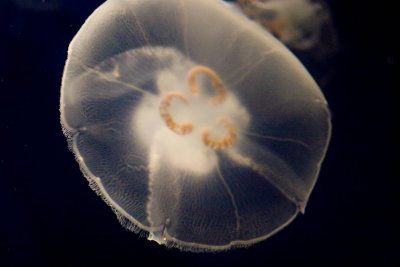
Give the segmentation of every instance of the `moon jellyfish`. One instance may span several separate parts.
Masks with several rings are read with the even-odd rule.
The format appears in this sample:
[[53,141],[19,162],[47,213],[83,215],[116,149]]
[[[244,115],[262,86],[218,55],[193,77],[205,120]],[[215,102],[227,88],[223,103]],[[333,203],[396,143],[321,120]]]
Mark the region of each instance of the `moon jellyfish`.
[[71,42],[61,88],[61,122],[70,147],[91,187],[110,205],[124,227],[132,231],[146,233],[149,240],[190,251],[212,251],[250,245],[267,238],[289,224],[299,212],[303,213],[317,178],[330,136],[330,116],[326,100],[317,85],[299,61],[275,38],[235,9],[217,0],[109,0],[99,7],[88,19]]
[[[329,31],[330,35],[329,38],[333,33],[330,24],[330,16],[327,8],[321,3],[315,2],[308,0],[237,0],[244,12],[253,18],[275,35],[284,43],[291,48],[298,50],[307,50],[312,48],[320,42],[321,36],[324,31]],[[334,36],[331,37],[333,41]]]

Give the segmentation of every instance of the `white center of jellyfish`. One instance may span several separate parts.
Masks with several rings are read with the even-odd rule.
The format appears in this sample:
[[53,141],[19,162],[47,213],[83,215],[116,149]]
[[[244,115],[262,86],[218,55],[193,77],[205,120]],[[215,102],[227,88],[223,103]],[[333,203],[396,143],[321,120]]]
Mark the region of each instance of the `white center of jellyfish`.
[[191,63],[165,69],[158,72],[155,79],[158,95],[145,95],[135,112],[134,121],[140,141],[145,144],[150,153],[150,168],[157,168],[155,161],[161,159],[167,162],[169,167],[177,169],[193,176],[203,176],[213,170],[218,162],[216,153],[225,151],[240,144],[240,134],[249,124],[249,114],[233,93],[229,91],[222,79],[211,69],[205,66],[195,65]]

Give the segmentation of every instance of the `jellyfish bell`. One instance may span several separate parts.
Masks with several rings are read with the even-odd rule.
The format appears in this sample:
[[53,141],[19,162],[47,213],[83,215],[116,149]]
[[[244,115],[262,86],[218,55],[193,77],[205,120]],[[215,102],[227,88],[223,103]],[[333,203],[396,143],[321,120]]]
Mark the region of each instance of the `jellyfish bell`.
[[312,78],[295,57],[276,39],[233,9],[217,0],[146,0],[108,0],[91,15],[71,42],[61,88],[61,122],[70,146],[91,186],[112,208],[125,228],[136,232],[141,231],[148,233],[148,239],[167,245],[194,251],[212,251],[250,245],[267,238],[291,222],[299,212],[303,212],[318,175],[330,136],[330,115],[325,98]]

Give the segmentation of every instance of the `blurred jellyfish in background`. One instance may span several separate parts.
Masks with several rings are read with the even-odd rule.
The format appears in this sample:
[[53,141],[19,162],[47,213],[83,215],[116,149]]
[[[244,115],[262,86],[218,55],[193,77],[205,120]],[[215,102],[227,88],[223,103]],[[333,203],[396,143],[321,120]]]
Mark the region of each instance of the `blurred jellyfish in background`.
[[323,60],[336,52],[338,48],[338,40],[332,22],[328,6],[321,0],[237,0],[238,4],[245,14],[256,21],[273,34],[292,50],[295,52],[306,52],[310,56],[316,60]]
[[300,213],[304,213],[309,197],[314,186],[329,142],[331,129],[330,114],[326,100],[315,81],[291,52],[270,34],[236,10],[218,0],[109,0],[99,7],[88,19],[71,42],[62,82],[60,106],[62,126],[70,147],[91,187],[110,205],[124,227],[135,232],[146,231],[149,239],[165,245],[193,251],[212,251],[250,245],[265,239],[282,229]]

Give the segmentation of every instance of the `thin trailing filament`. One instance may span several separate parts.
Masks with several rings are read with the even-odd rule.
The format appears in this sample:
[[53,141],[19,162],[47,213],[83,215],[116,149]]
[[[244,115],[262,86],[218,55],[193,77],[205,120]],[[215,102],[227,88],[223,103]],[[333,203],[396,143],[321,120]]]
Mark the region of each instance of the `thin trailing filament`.
[[194,95],[198,95],[199,91],[198,86],[196,80],[197,75],[202,73],[210,76],[212,80],[212,83],[215,88],[217,92],[217,96],[216,96],[210,100],[210,104],[216,105],[224,101],[226,97],[226,92],[224,83],[222,81],[218,75],[211,69],[207,67],[203,66],[196,66],[189,71],[188,76],[189,89]]
[[222,124],[228,129],[228,135],[220,139],[210,139],[209,137],[210,133],[208,129],[209,128],[204,128],[202,132],[202,139],[204,144],[209,147],[215,150],[220,150],[225,149],[233,145],[236,139],[236,132],[235,125],[225,117],[222,117],[218,119],[217,123]]
[[193,124],[191,123],[177,124],[174,120],[168,109],[170,106],[173,98],[177,98],[181,100],[185,105],[189,105],[187,98],[181,94],[176,92],[169,92],[164,95],[161,100],[160,107],[160,115],[166,124],[169,129],[170,129],[177,134],[181,135],[185,135],[188,134],[193,131]]

